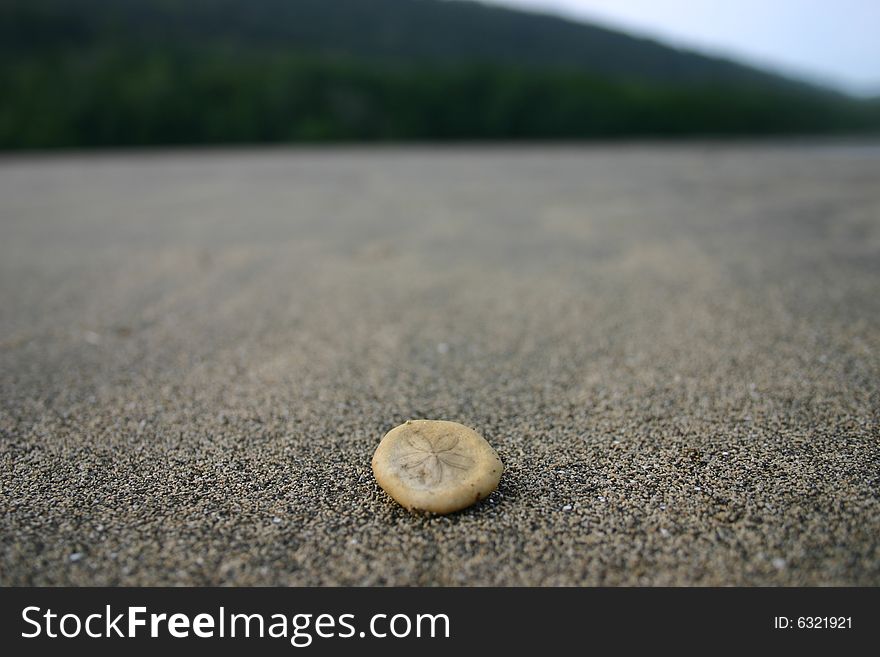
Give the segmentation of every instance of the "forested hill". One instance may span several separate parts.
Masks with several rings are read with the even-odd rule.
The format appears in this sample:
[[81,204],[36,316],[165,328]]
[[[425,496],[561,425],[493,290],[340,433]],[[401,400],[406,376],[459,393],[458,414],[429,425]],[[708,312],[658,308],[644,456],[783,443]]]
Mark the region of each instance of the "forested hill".
[[224,44],[263,51],[278,49],[325,55],[346,55],[393,62],[475,62],[534,67],[563,67],[603,75],[635,77],[667,82],[756,82],[781,85],[782,79],[729,61],[681,51],[653,42],[583,23],[456,0],[8,0],[0,11],[3,43],[12,50],[30,51],[48,46],[84,46],[104,43],[176,46],[216,46]]
[[91,145],[358,139],[531,138],[577,138],[603,136],[761,134],[864,131],[880,127],[877,104],[860,101],[732,62],[676,49],[595,26],[456,0],[3,0],[0,13],[0,148]]

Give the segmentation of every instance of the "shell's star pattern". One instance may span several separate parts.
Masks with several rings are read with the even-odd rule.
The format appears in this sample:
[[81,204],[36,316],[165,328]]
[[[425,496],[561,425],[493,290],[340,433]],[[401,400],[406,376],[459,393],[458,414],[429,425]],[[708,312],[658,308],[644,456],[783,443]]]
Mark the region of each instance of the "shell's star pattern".
[[489,444],[476,431],[458,423],[438,420],[410,420],[388,432],[377,448],[372,460],[372,467],[378,483],[394,500],[412,511],[435,513],[448,513],[465,508],[488,496],[498,485],[503,469],[501,460]]
[[404,443],[397,457],[397,461],[404,472],[416,479],[423,485],[430,486],[436,486],[444,480],[445,473],[450,469],[457,470],[467,470],[473,466],[473,459],[456,449],[460,441],[460,437],[450,434],[435,436],[425,436],[416,431],[404,439]]

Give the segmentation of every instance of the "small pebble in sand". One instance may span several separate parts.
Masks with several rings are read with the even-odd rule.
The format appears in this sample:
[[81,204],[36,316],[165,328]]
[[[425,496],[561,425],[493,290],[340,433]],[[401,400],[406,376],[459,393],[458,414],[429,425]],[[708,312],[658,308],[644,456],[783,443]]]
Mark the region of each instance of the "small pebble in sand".
[[497,486],[503,471],[503,464],[494,450],[476,431],[458,423],[438,420],[410,420],[388,432],[377,447],[372,460],[372,466],[377,482],[396,501],[411,511],[444,514],[463,509],[487,497]]
[[84,555],[79,552],[75,552],[69,555],[69,560],[72,562],[76,562],[82,559]]

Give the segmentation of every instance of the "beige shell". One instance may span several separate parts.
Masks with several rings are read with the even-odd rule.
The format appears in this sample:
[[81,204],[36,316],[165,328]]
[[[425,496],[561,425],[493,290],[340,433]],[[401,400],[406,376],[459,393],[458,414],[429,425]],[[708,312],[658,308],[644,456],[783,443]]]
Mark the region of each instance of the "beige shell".
[[493,448],[476,431],[458,423],[439,420],[410,420],[389,431],[377,447],[372,460],[372,467],[378,483],[393,499],[411,511],[445,514],[465,508],[488,496],[497,486],[503,471],[503,464]]

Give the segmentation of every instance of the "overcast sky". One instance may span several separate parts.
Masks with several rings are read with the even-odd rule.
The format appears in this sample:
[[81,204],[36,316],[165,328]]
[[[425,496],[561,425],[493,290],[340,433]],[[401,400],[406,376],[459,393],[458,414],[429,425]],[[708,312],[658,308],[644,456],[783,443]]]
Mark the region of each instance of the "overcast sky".
[[679,46],[734,57],[746,62],[819,81],[855,93],[880,95],[880,0],[481,0],[488,3],[536,9],[594,21],[610,27],[621,28]]

